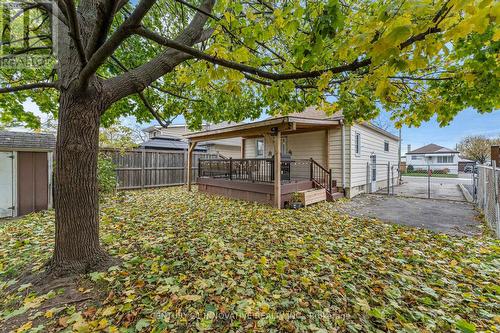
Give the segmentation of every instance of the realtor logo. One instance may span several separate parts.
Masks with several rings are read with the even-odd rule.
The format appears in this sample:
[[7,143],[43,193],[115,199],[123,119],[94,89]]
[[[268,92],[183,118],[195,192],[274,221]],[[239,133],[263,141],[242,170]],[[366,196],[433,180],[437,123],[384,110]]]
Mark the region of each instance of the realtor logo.
[[0,0],[0,26],[1,30],[0,53],[0,68],[7,68],[20,69],[44,67],[49,63],[54,61],[52,55],[54,52],[53,41],[52,16],[49,12],[56,2],[39,2],[31,3],[23,1],[18,1],[4,2]]

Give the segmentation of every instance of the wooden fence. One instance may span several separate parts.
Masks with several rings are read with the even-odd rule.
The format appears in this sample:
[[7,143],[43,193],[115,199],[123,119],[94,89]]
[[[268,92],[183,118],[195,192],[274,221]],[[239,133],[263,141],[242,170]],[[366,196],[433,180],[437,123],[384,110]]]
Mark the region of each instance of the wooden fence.
[[[173,151],[137,150],[124,152],[115,150],[102,150],[100,151],[110,157],[115,165],[117,184],[117,189],[135,189],[178,185],[184,185],[187,181],[187,151]],[[192,174],[192,179],[196,181],[198,170],[198,159],[203,159],[220,158],[219,154],[213,154],[193,152],[193,161],[191,170]]]

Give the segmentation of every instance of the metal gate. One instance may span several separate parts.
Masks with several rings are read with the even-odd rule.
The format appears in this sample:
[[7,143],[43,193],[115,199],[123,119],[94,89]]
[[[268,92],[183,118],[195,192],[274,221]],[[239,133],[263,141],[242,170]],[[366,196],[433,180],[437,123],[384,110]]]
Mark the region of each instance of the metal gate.
[[457,165],[435,165],[423,164],[419,165],[411,164],[401,170],[399,185],[393,188],[393,194],[402,196],[433,199],[440,199],[473,202],[475,194],[475,183],[477,180],[477,168],[473,166],[466,167],[463,171],[458,171]]
[[371,155],[369,164],[367,163],[366,173],[367,185],[366,183],[367,192],[370,193],[386,194],[391,195],[395,193],[395,188],[400,184],[399,170],[396,164],[390,162],[384,163],[376,163],[376,155]]

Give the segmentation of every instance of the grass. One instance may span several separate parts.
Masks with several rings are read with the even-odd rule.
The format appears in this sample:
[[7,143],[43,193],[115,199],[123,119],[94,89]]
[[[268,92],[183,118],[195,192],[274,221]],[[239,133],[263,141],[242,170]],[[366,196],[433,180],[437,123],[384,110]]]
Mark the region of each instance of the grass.
[[[456,174],[447,174],[435,172],[430,176],[433,178],[458,178],[458,175]],[[407,173],[402,173],[402,176],[409,176],[422,177],[426,177],[428,176],[427,172],[422,173],[420,172],[405,172]]]
[[478,238],[454,237],[422,230],[386,224],[375,220],[355,218],[339,214],[336,208],[339,203],[322,203],[296,211],[274,209],[266,206],[188,192],[183,187],[120,193],[116,196],[105,198],[101,205],[101,239],[108,252],[123,260],[123,264],[106,272],[95,272],[81,278],[70,289],[85,301],[68,304],[58,300],[68,287],[55,287],[41,293],[28,284],[10,292],[8,286],[16,282],[23,271],[39,271],[51,254],[54,213],[49,211],[0,224],[0,332],[11,326],[21,332],[77,331],[82,332],[189,332],[201,331],[224,332],[376,332],[387,331],[402,332],[497,331],[500,325],[499,272],[500,242],[485,235]]

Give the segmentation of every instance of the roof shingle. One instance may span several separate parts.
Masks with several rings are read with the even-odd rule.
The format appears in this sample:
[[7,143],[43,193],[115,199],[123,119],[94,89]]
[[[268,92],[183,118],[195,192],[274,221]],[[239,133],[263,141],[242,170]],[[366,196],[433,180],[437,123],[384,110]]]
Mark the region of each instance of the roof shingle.
[[15,132],[9,131],[0,131],[0,148],[23,149],[36,149],[51,150],[55,149],[56,143],[56,139],[53,134],[43,133]]
[[425,154],[444,153],[458,153],[458,151],[454,150],[434,144],[429,144],[427,145],[411,151],[406,153],[409,154]]

